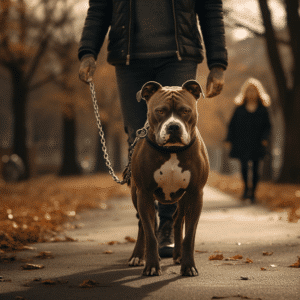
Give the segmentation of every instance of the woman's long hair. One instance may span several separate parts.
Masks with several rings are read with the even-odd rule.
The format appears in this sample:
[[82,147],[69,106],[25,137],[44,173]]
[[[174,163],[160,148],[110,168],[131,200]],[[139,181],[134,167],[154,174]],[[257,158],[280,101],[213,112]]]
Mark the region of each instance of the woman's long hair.
[[246,80],[241,89],[241,92],[235,97],[234,102],[237,105],[243,105],[245,102],[246,96],[246,92],[249,86],[253,86],[257,89],[258,93],[258,98],[261,104],[262,105],[266,107],[270,106],[271,102],[270,96],[267,94],[263,86],[260,81],[254,78],[250,78]]

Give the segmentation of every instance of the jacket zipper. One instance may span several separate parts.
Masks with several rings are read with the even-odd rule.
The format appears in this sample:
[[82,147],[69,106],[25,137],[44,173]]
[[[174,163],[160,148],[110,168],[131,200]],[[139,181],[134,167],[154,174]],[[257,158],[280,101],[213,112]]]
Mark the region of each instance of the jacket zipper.
[[132,0],[129,1],[130,9],[129,23],[129,27],[128,44],[128,49],[126,59],[126,65],[129,65],[130,63],[130,52],[131,36],[131,31],[132,15]]
[[177,50],[176,52],[178,60],[181,61],[182,59],[181,55],[180,57],[179,46],[178,38],[177,25],[176,18],[175,9],[175,5],[174,1],[176,0],[172,0],[173,14],[174,20],[175,34],[175,38]]

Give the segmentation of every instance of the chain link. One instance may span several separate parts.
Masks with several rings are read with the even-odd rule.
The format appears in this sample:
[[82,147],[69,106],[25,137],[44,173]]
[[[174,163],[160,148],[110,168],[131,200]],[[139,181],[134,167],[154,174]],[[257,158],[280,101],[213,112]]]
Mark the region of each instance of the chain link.
[[102,145],[102,149],[106,165],[107,166],[109,170],[109,174],[112,176],[114,181],[122,185],[126,183],[130,180],[131,174],[131,161],[135,146],[139,140],[145,137],[146,137],[149,127],[148,121],[147,120],[144,126],[144,127],[136,131],[136,137],[133,143],[129,146],[128,163],[123,172],[123,180],[120,180],[116,175],[112,167],[112,165],[107,152],[106,142],[105,140],[104,133],[100,118],[99,109],[96,97],[95,87],[93,82],[89,82],[90,89],[94,108],[94,111],[99,131],[100,140]]

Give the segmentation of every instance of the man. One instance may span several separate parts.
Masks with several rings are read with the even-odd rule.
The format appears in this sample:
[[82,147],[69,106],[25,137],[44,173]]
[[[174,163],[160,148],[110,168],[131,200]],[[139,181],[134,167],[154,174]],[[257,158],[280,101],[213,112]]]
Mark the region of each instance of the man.
[[[222,0],[94,0],[90,0],[89,7],[79,47],[78,55],[81,63],[78,77],[85,82],[90,82],[96,68],[96,60],[105,37],[109,29],[108,62],[115,67],[125,131],[128,135],[128,144],[132,143],[135,137],[136,130],[142,127],[146,120],[147,109],[145,101],[136,102],[136,94],[147,81],[157,81],[163,86],[181,86],[185,81],[196,78],[197,64],[202,62],[204,57],[204,41],[208,67],[210,71],[207,79],[206,92],[207,97],[215,97],[221,92],[224,82],[224,71],[227,67],[227,53],[225,41]],[[158,233],[159,251],[160,257],[167,257],[172,256],[173,244],[172,216],[176,209],[176,205],[165,205],[159,204],[159,211],[160,223]]]

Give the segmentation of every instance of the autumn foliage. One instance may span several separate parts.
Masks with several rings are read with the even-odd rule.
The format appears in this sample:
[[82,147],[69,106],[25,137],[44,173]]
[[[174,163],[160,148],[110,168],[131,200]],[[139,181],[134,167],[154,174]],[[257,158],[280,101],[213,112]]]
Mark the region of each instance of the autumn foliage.
[[11,251],[24,249],[24,245],[31,243],[44,242],[72,241],[72,239],[63,234],[66,224],[77,218],[78,212],[91,208],[106,209],[108,205],[106,201],[113,197],[117,197],[128,195],[129,191],[126,187],[115,184],[111,178],[107,175],[95,175],[93,176],[63,179],[52,176],[43,177],[16,184],[10,184],[0,183],[1,206],[0,211],[0,251]]

